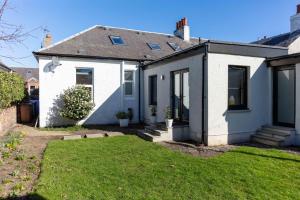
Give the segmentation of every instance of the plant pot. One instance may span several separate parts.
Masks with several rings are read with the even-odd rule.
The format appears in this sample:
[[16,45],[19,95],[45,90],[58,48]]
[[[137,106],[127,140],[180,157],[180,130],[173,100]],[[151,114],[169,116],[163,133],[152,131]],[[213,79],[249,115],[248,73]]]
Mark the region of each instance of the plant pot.
[[119,119],[120,127],[128,127],[129,119]]
[[156,116],[152,116],[151,114],[150,119],[150,124],[155,124],[156,122]]
[[173,123],[173,119],[167,119],[165,120],[166,126],[167,128],[171,128]]

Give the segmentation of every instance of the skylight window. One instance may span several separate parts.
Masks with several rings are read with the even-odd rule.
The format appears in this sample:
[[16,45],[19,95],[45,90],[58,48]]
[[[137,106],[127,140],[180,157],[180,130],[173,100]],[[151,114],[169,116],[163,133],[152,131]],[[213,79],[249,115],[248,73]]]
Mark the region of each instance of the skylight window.
[[178,51],[183,50],[181,48],[177,43],[173,42],[168,42],[168,43],[170,46],[174,51]]
[[112,42],[112,44],[117,45],[124,45],[125,44],[123,40],[120,36],[109,36]]
[[161,50],[161,48],[159,44],[157,43],[147,43],[151,50]]

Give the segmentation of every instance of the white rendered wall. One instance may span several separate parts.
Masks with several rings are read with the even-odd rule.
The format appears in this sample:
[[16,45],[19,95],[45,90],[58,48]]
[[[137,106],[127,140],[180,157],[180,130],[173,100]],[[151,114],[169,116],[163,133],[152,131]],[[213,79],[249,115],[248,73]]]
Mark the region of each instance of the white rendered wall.
[[[271,83],[271,76],[270,69],[267,68],[263,58],[250,57],[208,53],[208,78],[208,92],[207,96],[208,112],[208,117],[207,124],[208,128],[207,133],[208,134],[207,141],[208,145],[217,145],[247,141],[249,140],[251,135],[254,134],[257,129],[266,124],[271,124],[271,104],[272,100],[270,87]],[[248,85],[248,104],[249,110],[245,111],[227,111],[228,103],[228,65],[234,65],[249,66]]]
[[294,42],[289,45],[288,50],[288,54],[300,53],[300,37],[298,38],[294,41]]
[[[149,76],[153,75],[157,75],[158,84],[157,85],[157,122],[164,122],[165,118],[165,113],[164,111],[167,106],[171,106],[171,72],[183,69],[189,69],[189,78],[190,110],[189,117],[190,133],[186,135],[181,139],[192,139],[197,141],[201,141],[202,125],[202,87],[202,60],[203,54],[200,54],[186,58],[166,63],[158,64],[149,67],[154,67],[144,71],[144,117],[146,122],[149,121],[150,114],[149,107],[149,103],[148,84]],[[161,76],[164,76],[164,80],[161,79]]]
[[[115,116],[116,112],[124,110],[125,112],[129,107],[134,109],[134,118],[132,122],[137,123],[138,121],[138,78],[137,63],[120,61],[98,60],[85,59],[67,58],[58,58],[61,65],[55,68],[54,72],[48,72],[47,68],[51,63],[51,58],[41,57],[39,58],[40,94],[40,127],[66,125],[72,123],[71,121],[61,118],[58,113],[57,105],[60,105],[59,96],[64,90],[73,86],[76,84],[76,68],[93,68],[93,91],[95,107],[87,118],[81,121],[80,124],[113,124],[118,122]],[[135,77],[134,96],[129,98],[123,96],[124,70],[135,70]]]

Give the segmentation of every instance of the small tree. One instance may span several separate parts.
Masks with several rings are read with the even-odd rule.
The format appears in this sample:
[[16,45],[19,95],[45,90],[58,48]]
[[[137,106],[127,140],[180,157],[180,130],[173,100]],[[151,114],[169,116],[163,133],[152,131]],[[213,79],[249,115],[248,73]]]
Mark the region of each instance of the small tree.
[[22,100],[24,96],[24,81],[22,77],[15,73],[4,72],[0,72],[0,109],[3,108],[5,108],[11,106],[11,104]]
[[63,105],[62,110],[61,108],[60,114],[62,117],[74,120],[79,120],[83,119],[89,114],[93,107],[94,106],[91,100],[91,91],[87,88],[83,86],[75,86],[64,91],[64,94],[62,95]]

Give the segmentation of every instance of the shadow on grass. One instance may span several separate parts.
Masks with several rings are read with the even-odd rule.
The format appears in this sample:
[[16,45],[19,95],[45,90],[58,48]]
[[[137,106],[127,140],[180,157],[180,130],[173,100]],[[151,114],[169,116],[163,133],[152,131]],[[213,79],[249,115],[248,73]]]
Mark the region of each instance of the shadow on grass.
[[290,158],[286,158],[277,156],[266,155],[264,154],[260,154],[249,152],[244,151],[240,150],[235,150],[232,152],[236,153],[245,154],[258,157],[268,158],[280,160],[285,161],[300,162],[300,160]]
[[47,200],[46,198],[39,195],[40,194],[33,193],[35,194],[30,194],[23,196],[10,197],[4,198],[0,198],[0,200]]

